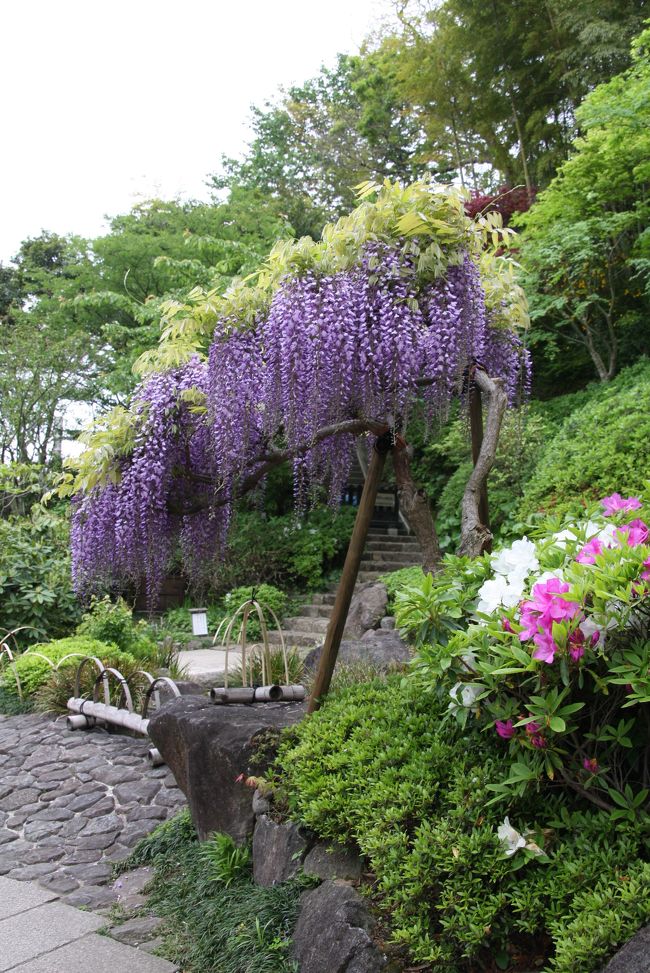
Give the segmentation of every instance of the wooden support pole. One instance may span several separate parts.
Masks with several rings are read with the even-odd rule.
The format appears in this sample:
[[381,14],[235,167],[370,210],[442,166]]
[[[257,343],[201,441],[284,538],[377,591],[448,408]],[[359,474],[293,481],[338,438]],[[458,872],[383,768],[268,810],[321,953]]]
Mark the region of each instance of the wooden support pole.
[[308,705],[308,714],[318,709],[329,689],[359,570],[373,513],[387,453],[391,446],[390,437],[385,435],[376,441],[368,469],[358,510],[332,612],[328,626],[318,670]]
[[[481,392],[473,380],[470,387],[469,402],[470,423],[473,465],[476,466],[480,454],[483,441],[483,422]],[[479,499],[479,517],[482,524],[489,529],[489,514],[487,488],[487,483],[483,482]]]

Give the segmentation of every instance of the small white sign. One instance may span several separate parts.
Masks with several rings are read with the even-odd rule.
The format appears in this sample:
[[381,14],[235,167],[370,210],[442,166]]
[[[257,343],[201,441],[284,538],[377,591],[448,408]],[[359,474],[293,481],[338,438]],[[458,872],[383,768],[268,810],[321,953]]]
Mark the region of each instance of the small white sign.
[[190,611],[192,622],[192,629],[193,635],[198,636],[208,635],[208,629],[207,610],[203,608],[197,609],[190,609]]

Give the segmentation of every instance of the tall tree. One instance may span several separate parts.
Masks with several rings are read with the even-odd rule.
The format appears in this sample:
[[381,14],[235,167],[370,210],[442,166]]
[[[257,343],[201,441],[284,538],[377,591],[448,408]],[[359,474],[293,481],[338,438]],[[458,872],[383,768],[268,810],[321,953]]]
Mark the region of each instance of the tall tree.
[[262,108],[253,107],[253,139],[244,160],[223,159],[223,173],[213,178],[215,186],[239,186],[256,189],[279,203],[299,236],[310,235],[317,239],[325,221],[346,211],[354,204],[354,186],[363,181],[386,176],[409,179],[418,171],[413,152],[417,139],[417,122],[409,118],[398,98],[392,66],[381,56],[352,57],[340,55],[334,70],[324,69],[314,78],[283,93],[279,104],[266,103]]
[[525,227],[523,261],[528,273],[531,314],[535,326],[530,339],[557,356],[569,341],[587,353],[601,381],[609,380],[620,364],[621,348],[629,354],[650,352],[650,330],[648,323],[650,288],[650,247],[648,240],[650,221],[650,31],[645,31],[633,45],[634,63],[629,70],[597,88],[588,96],[576,116],[585,136],[576,142],[574,153],[522,221]]

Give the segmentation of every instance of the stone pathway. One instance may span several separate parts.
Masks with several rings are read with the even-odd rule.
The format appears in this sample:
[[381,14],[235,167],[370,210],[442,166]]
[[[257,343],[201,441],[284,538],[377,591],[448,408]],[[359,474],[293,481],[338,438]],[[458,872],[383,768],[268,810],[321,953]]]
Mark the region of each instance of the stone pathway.
[[0,970],[15,973],[89,973],[114,973],[119,970],[141,973],[173,973],[177,969],[172,963],[96,933],[106,921],[94,914],[80,911],[58,900],[55,893],[46,891],[33,882],[22,882],[0,877]]
[[111,881],[111,864],[127,857],[137,842],[186,803],[167,767],[152,769],[145,760],[150,741],[112,734],[100,729],[71,732],[66,729],[65,718],[31,714],[12,717],[0,717],[0,874],[21,881],[35,881],[46,890],[61,896],[62,902],[95,910],[107,909],[120,900],[119,890]]

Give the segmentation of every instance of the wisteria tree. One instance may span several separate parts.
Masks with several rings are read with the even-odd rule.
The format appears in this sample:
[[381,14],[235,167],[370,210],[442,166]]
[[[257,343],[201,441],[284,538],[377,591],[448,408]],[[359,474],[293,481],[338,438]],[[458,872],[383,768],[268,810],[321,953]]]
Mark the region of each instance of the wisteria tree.
[[506,250],[507,236],[494,213],[476,222],[466,217],[462,192],[422,181],[405,188],[388,182],[361,187],[359,205],[349,216],[326,228],[318,244],[310,239],[278,243],[259,272],[220,294],[196,290],[187,304],[167,304],[160,347],[139,363],[146,374],[128,410],[116,410],[86,435],[87,449],[65,477],[62,492],[74,494],[73,555],[75,583],[81,592],[145,578],[152,599],[178,546],[186,573],[196,577],[209,570],[225,547],[234,503],[245,494],[262,486],[266,474],[281,462],[293,462],[296,504],[300,511],[325,490],[332,503],[338,503],[359,437],[382,437],[392,453],[401,506],[422,546],[425,569],[434,570],[440,554],[428,502],[411,477],[407,436],[409,420],[416,411],[432,422],[445,416],[452,400],[474,386],[482,391],[488,411],[483,445],[463,499],[463,552],[477,555],[491,538],[479,514],[479,495],[494,458],[503,411],[527,380],[528,361],[517,332],[526,322],[525,301]]

